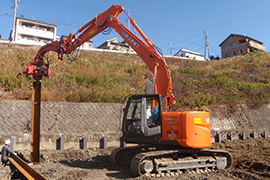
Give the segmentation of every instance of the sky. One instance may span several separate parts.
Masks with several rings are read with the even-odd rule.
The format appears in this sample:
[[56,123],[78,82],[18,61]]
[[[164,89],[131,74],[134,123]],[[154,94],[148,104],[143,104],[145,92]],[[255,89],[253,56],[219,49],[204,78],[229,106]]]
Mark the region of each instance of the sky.
[[[210,51],[210,55],[221,57],[221,51],[219,44],[228,37],[231,33],[245,35],[263,42],[267,52],[270,52],[270,0],[170,0],[75,0],[18,0],[18,5],[17,16],[58,25],[57,30],[57,36],[66,35],[70,33],[76,33],[78,29],[91,20],[97,15],[105,11],[114,4],[123,6],[130,15],[145,34],[153,43],[161,49],[164,55],[170,54],[172,49],[173,56],[182,48],[198,52],[204,56],[205,42],[205,30],[207,28]],[[14,0],[0,0],[0,33],[3,39],[8,39],[11,30],[13,25],[13,12]],[[116,37],[123,40],[114,30],[108,35],[99,34],[92,39],[94,47],[101,45],[105,41]],[[128,26],[127,18],[123,13],[119,16],[119,20],[126,26]]]

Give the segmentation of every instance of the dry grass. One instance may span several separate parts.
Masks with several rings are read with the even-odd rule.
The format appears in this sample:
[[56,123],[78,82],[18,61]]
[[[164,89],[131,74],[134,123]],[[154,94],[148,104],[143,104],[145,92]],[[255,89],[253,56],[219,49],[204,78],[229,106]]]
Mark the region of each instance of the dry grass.
[[259,52],[257,53],[244,55],[230,58],[222,59],[218,61],[213,61],[203,62],[182,60],[177,62],[174,60],[167,60],[169,64],[177,64],[179,68],[173,68],[174,92],[176,95],[179,105],[186,105],[199,106],[217,104],[255,104],[270,103],[270,54]]
[[[270,103],[270,54],[259,52],[257,53],[223,59],[216,61],[201,62],[192,60],[186,60],[166,59],[172,72],[173,83],[176,100],[176,108],[185,106],[200,107],[209,105],[224,104],[237,104],[242,103],[255,104]],[[109,102],[120,103],[126,95],[144,93],[146,85],[145,78],[151,78],[151,74],[146,65],[137,55],[84,51],[78,60],[74,62],[70,62],[67,60],[58,60],[56,53],[49,53],[48,56],[50,60],[51,72],[51,77],[42,79],[42,101],[87,102]],[[32,95],[32,80],[25,77],[16,78],[17,73],[24,71],[28,62],[32,61],[40,47],[11,45],[11,46],[0,44],[0,64],[1,68],[0,77],[0,86],[13,94],[16,99],[30,100]]]

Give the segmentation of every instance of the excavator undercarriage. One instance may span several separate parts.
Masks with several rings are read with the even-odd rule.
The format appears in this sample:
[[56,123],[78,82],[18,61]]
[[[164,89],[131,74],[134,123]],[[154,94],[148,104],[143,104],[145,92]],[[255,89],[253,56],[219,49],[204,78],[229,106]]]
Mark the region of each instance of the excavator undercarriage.
[[229,169],[232,165],[232,157],[227,151],[206,149],[200,149],[184,148],[182,149],[147,146],[145,145],[138,145],[140,146],[125,147],[114,149],[111,154],[110,158],[113,163],[117,165],[126,165],[130,164],[131,171],[136,175],[140,176],[143,175],[154,177],[160,177],[166,174],[169,175],[179,175],[185,172],[189,172],[202,173],[214,171],[218,169]]

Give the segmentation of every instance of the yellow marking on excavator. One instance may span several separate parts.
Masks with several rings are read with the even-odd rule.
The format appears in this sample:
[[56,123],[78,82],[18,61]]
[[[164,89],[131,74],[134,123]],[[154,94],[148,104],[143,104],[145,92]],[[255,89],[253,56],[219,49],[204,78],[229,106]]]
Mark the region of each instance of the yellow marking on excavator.
[[201,124],[201,118],[194,118],[194,124]]

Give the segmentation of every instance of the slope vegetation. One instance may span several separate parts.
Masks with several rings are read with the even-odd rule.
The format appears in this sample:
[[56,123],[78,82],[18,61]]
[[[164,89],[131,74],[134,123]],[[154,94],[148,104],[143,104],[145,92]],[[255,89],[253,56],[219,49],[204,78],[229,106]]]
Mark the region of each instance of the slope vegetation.
[[[177,103],[174,108],[187,107],[199,107],[222,104],[264,104],[270,102],[270,53],[257,52],[255,53],[215,61],[199,62],[199,61],[168,58],[166,60],[172,72],[174,91]],[[94,102],[121,103],[125,96],[136,93],[137,94],[145,92],[146,83],[145,78],[152,79],[151,73],[146,65],[138,56],[133,54],[111,53],[105,52],[83,51],[80,57],[75,61],[71,62],[65,58],[63,61],[57,59],[56,53],[52,52],[46,55],[50,62],[51,72],[50,77],[42,79],[42,101],[69,102]],[[0,96],[1,100],[30,100],[32,95],[32,80],[23,76],[17,77],[18,73],[22,73],[25,69],[28,62],[32,61],[40,47],[12,45],[0,44]]]

